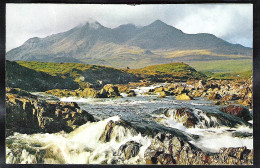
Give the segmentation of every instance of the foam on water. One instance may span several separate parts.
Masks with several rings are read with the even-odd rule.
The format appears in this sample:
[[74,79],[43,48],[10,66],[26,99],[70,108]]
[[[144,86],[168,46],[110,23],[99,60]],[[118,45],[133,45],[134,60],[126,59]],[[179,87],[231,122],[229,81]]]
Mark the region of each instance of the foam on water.
[[138,87],[135,89],[134,90],[137,95],[142,95],[147,92],[151,89],[155,89],[153,88],[164,86],[168,84],[164,83],[159,83],[161,84],[152,85],[145,87]]
[[[198,128],[187,128],[180,123],[174,121],[174,120],[167,118],[169,119],[162,120],[162,124],[168,125],[170,127],[178,129],[188,133],[191,134],[199,135],[201,137],[196,141],[190,141],[191,143],[205,151],[212,152],[218,152],[220,148],[225,147],[240,147],[245,146],[249,149],[253,149],[253,139],[252,137],[244,138],[233,137],[231,133],[237,131],[242,132],[252,133],[253,129],[246,126],[240,126],[236,128],[224,127],[225,126],[214,128],[208,128],[204,129]],[[234,131],[230,131],[231,128]]]
[[59,99],[61,100],[59,101],[68,102],[84,102],[82,103],[87,102],[92,102],[96,100],[93,98],[87,98],[73,97],[63,97]]
[[[103,133],[107,123],[111,120],[114,121],[119,121],[120,119],[117,115],[98,122],[92,123],[87,123],[81,126],[75,130],[68,134],[62,132],[54,134],[35,134],[31,135],[15,133],[13,136],[7,138],[7,141],[13,141],[28,144],[24,146],[29,146],[37,150],[44,150],[47,152],[44,156],[44,163],[57,164],[71,164],[69,163],[78,164],[111,164],[114,160],[118,160],[118,164],[122,164],[126,163],[131,164],[144,164],[144,153],[147,148],[151,142],[150,138],[141,136],[141,134],[137,134],[130,130],[121,126],[115,126],[113,134],[120,138],[113,138],[108,142],[101,142],[99,139],[102,134]],[[123,160],[119,158],[121,157],[115,155],[120,146],[130,140],[140,143],[142,146],[137,156],[128,160]],[[16,160],[21,160],[22,163],[36,163],[36,156],[29,152],[24,148],[19,159],[9,155],[7,157],[7,163],[12,163]],[[7,147],[7,152],[8,154],[11,150]]]
[[[252,134],[253,133],[253,129],[248,126],[242,125],[232,128],[226,126],[222,126],[220,125],[215,117],[210,117],[210,118],[202,111],[198,109],[194,109],[193,112],[197,118],[202,118],[204,119],[199,122],[199,125],[194,128],[189,128],[185,127],[182,123],[178,122],[179,121],[175,119],[175,109],[169,109],[167,113],[168,113],[169,116],[167,117],[163,114],[157,115],[153,115],[153,117],[157,118],[157,121],[166,126],[174,128],[185,132],[189,134],[198,135],[201,137],[197,140],[189,141],[193,144],[203,150],[207,152],[218,152],[220,148],[225,147],[238,147],[245,146],[249,149],[253,149],[253,138],[251,137],[243,137],[245,138],[237,137],[233,136],[232,133],[239,132]],[[208,125],[203,122],[206,121],[209,123],[213,121],[216,127],[208,127],[206,126]]]
[[193,129],[187,131],[187,132],[200,134],[200,139],[197,141],[189,141],[198,147],[205,151],[214,152],[218,152],[220,148],[227,147],[225,148],[234,147],[240,147],[245,146],[249,149],[253,149],[253,139],[251,138],[243,138],[233,137],[231,133],[229,132],[225,132],[226,131],[225,128],[218,128],[221,130],[222,129],[223,132],[221,133],[215,133],[213,129],[211,133],[210,130],[202,130],[198,131],[192,130]]

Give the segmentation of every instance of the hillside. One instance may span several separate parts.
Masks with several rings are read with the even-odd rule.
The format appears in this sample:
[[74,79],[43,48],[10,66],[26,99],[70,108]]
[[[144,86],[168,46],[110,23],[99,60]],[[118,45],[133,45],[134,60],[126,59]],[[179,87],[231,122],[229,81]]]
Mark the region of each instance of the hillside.
[[203,78],[206,76],[204,74],[200,73],[198,73],[195,69],[184,63],[171,63],[167,64],[162,64],[149,66],[139,69],[129,69],[128,72],[131,73],[132,73],[145,79],[149,79],[153,81],[159,82],[179,80],[182,80],[190,78],[196,78],[198,79]]
[[103,66],[92,65],[79,63],[61,63],[39,62],[34,62],[20,61],[16,63],[18,63],[21,67],[32,70],[38,72],[43,72],[53,76],[54,77],[60,77],[66,79],[72,79],[76,82],[83,88],[89,86],[89,83],[93,84],[98,87],[98,85],[102,85],[110,83],[113,84],[126,84],[130,82],[137,82],[140,80],[148,80],[154,82],[161,82],[177,80],[178,81],[182,80],[183,82],[189,78],[201,78],[206,76],[198,72],[193,68],[186,64],[182,63],[177,63],[165,64],[149,66],[144,68],[138,69],[119,69]]
[[136,82],[138,81],[138,79],[135,75],[127,73],[126,71],[114,68],[102,66],[93,65],[78,63],[61,63],[39,62],[29,62],[19,61],[18,63],[23,66],[37,71],[41,71],[49,74],[53,76],[60,76],[64,78],[71,78],[75,80],[82,88],[86,87],[90,83],[98,85],[100,84],[100,81],[102,81],[102,84],[106,84],[110,83],[115,84],[119,84],[128,83],[129,81]]
[[231,44],[211,34],[202,33],[196,34],[187,34],[159,20],[157,20],[152,23],[143,27],[137,27],[131,24],[123,25],[113,29],[105,27],[98,22],[92,23],[88,23],[76,27],[66,32],[56,34],[43,38],[32,38],[27,41],[21,46],[7,52],[6,57],[9,60],[53,62],[79,62],[98,65],[103,65],[120,68],[128,67],[133,68],[142,68],[150,65],[163,64],[177,62],[185,62],[229,60],[252,60],[252,49],[238,44]]
[[52,89],[63,89],[68,88],[75,89],[79,88],[79,85],[70,78],[68,78],[64,79],[58,76],[54,77],[49,74],[24,67],[15,62],[12,62],[7,60],[6,63],[6,86],[9,87],[16,88],[20,88],[29,91],[44,91]]

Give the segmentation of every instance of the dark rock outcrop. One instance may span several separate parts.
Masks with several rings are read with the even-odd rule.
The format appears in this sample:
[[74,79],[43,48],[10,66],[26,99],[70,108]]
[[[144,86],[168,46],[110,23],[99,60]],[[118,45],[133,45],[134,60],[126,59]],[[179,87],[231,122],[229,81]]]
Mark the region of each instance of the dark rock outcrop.
[[[110,120],[105,127],[104,131],[101,136],[100,135],[99,141],[104,142],[110,142],[113,137],[118,142],[121,137],[119,136],[126,136],[127,132],[128,133],[136,134],[136,131],[132,128],[130,123],[127,122],[122,120],[116,121]],[[122,130],[126,130],[124,132],[120,132],[123,134],[121,134],[118,132],[116,133],[117,130],[115,130],[119,128],[117,127],[122,127]]]
[[92,122],[94,121],[94,117],[90,114],[84,110],[81,110],[77,103],[71,102],[72,103],[60,102],[56,102],[46,101],[42,99],[36,97],[27,92],[18,90],[20,94],[13,94],[15,93],[14,89],[7,89],[6,100],[6,124],[7,130],[9,130],[24,133],[49,132],[48,133],[58,132],[63,130],[67,132],[71,131],[77,127],[84,124],[89,121]]
[[236,117],[231,116],[227,114],[219,113],[212,113],[204,111],[198,109],[182,108],[173,109],[167,108],[158,109],[153,112],[155,114],[159,116],[155,119],[160,122],[161,118],[162,119],[160,115],[164,113],[164,116],[173,120],[176,122],[182,123],[185,127],[190,128],[196,127],[201,128],[206,128],[217,127],[222,126],[235,127],[238,125],[246,125],[251,126],[253,125],[241,119],[237,119]]
[[194,115],[195,114],[191,112],[191,109],[185,108],[179,108],[181,109],[176,109],[175,113],[175,117],[177,120],[178,121],[182,123],[183,123],[184,126],[189,127],[195,127],[195,125],[199,122],[198,118]]
[[47,94],[51,94],[60,97],[69,97],[69,96],[87,98],[105,98],[120,97],[120,92],[119,94],[118,88],[117,86],[110,84],[108,84],[104,86],[100,91],[95,89],[91,87],[87,87],[84,89],[71,90],[65,89],[64,90],[56,89],[51,90],[44,92]]
[[191,100],[194,99],[185,93],[182,94],[177,96],[176,95],[176,100]]
[[222,98],[221,97],[219,94],[215,93],[209,93],[209,95],[207,97],[208,100],[214,100]]
[[122,157],[127,160],[138,155],[139,151],[140,151],[140,147],[142,146],[141,144],[134,141],[129,141],[125,143],[126,144],[121,145],[119,149],[118,150],[118,155]]
[[136,95],[135,91],[133,90],[129,90],[131,91],[127,92],[128,95],[126,96],[131,97],[135,97]]
[[102,89],[101,89],[99,93],[99,97],[104,98],[119,97],[120,97],[120,94],[117,86],[110,84],[105,85]]
[[251,117],[249,110],[247,108],[240,106],[233,105],[229,105],[229,106],[221,108],[220,107],[220,111],[230,114],[237,117],[241,118],[246,121],[250,120],[252,119],[252,115]]
[[155,136],[150,145],[145,152],[145,158],[146,164],[162,164],[167,165],[165,164],[188,165],[220,165],[241,164],[246,165],[253,164],[253,150],[247,149],[246,147],[230,148],[221,148],[218,153],[207,153],[202,151],[190,143],[179,138],[171,134],[160,133]]

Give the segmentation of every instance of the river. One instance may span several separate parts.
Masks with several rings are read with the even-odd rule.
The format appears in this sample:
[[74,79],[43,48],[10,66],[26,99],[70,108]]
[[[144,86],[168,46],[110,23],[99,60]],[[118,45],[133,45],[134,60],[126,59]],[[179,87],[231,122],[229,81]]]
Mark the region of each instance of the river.
[[[170,131],[182,134],[189,139],[190,142],[204,151],[209,152],[218,152],[221,147],[238,147],[245,146],[251,150],[253,147],[252,126],[245,124],[238,118],[222,113],[219,109],[221,106],[212,105],[212,101],[208,101],[204,98],[195,98],[194,100],[186,101],[175,100],[175,96],[168,96],[165,98],[159,98],[155,95],[143,95],[148,90],[157,86],[143,87],[135,89],[137,97],[126,97],[126,94],[122,94],[123,98],[87,98],[87,99],[72,97],[68,97],[60,98],[60,101],[71,102],[77,102],[81,108],[87,111],[95,117],[98,122],[88,123],[81,126],[70,133],[61,132],[52,134],[45,133],[41,133],[29,135],[17,133],[6,138],[6,143],[10,143],[14,144],[22,150],[22,155],[17,158],[8,154],[11,149],[7,149],[7,163],[14,163],[15,159],[19,159],[22,163],[35,163],[41,157],[41,163],[60,164],[145,164],[144,155],[145,151],[151,143],[153,133],[160,131]],[[176,109],[185,107],[188,108],[201,120],[195,127],[189,128],[186,127],[173,116]],[[120,146],[131,140],[142,144],[138,155],[128,160],[124,160],[117,154]],[[124,120],[131,124],[133,129],[126,127],[118,126],[113,133],[115,136],[108,142],[104,142],[100,141],[100,137],[104,131],[107,124],[111,120],[115,121]],[[214,114],[213,117],[208,117],[206,113],[221,114],[227,121],[227,124],[220,123]],[[240,133],[250,135],[244,137],[238,136],[234,136],[234,133]],[[169,111],[169,116],[164,115],[165,108]],[[232,127],[228,123],[235,123],[240,123]],[[150,134],[145,130],[152,130]]]

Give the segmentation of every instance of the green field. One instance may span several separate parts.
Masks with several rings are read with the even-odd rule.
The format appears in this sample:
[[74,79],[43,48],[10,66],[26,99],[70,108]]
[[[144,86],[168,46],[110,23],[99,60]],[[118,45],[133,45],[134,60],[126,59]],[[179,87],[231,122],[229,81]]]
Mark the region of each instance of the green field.
[[216,73],[216,72],[235,73],[239,73],[249,71],[253,69],[253,61],[249,59],[246,59],[242,60],[227,60],[209,61],[201,61],[191,62],[187,62],[190,66],[194,67],[197,71],[208,71]]

